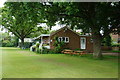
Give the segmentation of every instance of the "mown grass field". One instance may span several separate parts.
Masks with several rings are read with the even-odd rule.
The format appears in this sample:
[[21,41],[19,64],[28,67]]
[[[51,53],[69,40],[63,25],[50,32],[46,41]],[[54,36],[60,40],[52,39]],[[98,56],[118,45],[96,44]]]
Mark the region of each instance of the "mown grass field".
[[62,54],[36,54],[33,52],[28,51],[30,50],[22,50],[18,48],[10,48],[6,47],[2,48],[2,46],[0,49],[2,49],[2,77],[5,78],[117,78],[118,76],[118,61],[116,56],[104,56],[106,57],[102,60],[95,60],[90,57],[92,56],[82,56],[84,57],[77,56],[73,56]]

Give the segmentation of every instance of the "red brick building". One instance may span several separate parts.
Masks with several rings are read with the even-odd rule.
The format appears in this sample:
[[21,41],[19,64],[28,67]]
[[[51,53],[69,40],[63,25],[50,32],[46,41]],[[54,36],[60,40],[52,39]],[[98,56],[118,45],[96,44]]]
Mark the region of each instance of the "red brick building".
[[53,47],[54,41],[54,37],[57,36],[59,41],[64,41],[65,43],[65,44],[64,48],[75,49],[80,49],[87,50],[89,52],[93,51],[93,45],[91,37],[87,35],[80,35],[67,27],[64,27],[60,29],[55,32],[51,33],[50,36],[50,49],[54,49],[54,45]]
[[64,48],[71,49],[80,49],[85,50],[89,52],[92,52],[93,50],[93,45],[92,40],[90,35],[81,35],[75,32],[67,27],[64,27],[50,34],[42,34],[35,39],[37,39],[41,42],[39,43],[46,44],[48,45],[49,43],[49,48],[52,49],[54,49],[54,44],[55,40],[54,42],[54,37],[58,37],[59,42],[60,41],[64,41],[65,43],[65,44]]

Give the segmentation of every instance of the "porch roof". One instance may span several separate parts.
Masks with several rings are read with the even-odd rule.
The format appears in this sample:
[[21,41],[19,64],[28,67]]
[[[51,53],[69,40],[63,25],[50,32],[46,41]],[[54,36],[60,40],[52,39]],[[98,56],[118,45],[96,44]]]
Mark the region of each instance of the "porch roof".
[[34,40],[39,38],[42,37],[49,37],[51,35],[49,34],[42,34],[39,36],[34,38]]
[[40,37],[43,36],[50,36],[50,34],[41,34]]

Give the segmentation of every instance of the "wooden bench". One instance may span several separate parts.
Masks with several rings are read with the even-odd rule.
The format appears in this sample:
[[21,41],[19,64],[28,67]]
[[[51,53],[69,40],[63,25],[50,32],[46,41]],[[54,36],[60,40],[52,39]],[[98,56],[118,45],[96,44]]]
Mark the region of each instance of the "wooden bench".
[[84,51],[74,51],[74,54],[82,56],[83,55],[87,53]]
[[84,51],[80,51],[68,50],[63,50],[62,53],[67,54],[76,55],[80,55],[81,56],[87,53]]
[[73,50],[63,50],[62,53],[67,54],[72,54],[73,52]]

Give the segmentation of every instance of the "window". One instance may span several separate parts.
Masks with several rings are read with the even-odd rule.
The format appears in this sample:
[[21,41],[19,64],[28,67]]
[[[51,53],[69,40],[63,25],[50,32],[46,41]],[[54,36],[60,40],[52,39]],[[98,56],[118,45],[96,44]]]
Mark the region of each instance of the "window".
[[69,37],[65,37],[65,42],[68,43],[69,41]]
[[69,41],[69,37],[58,37],[58,40],[59,42],[64,41],[66,43],[70,42]]
[[62,37],[59,37],[58,40],[60,43],[62,41]]
[[64,37],[62,37],[62,41],[64,41],[65,43],[66,39],[65,37]]

